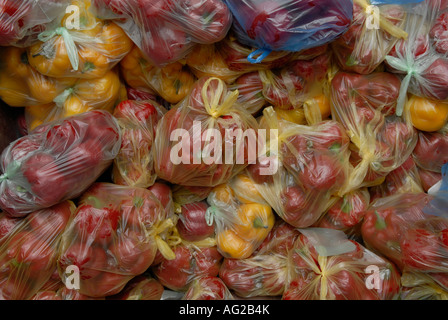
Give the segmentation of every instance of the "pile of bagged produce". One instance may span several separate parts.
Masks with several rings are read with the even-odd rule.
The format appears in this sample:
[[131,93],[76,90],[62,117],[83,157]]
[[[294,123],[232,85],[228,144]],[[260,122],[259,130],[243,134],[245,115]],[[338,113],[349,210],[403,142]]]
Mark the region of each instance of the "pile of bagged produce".
[[0,0],[0,300],[221,300],[254,299],[303,300],[448,300],[448,0],[135,0]]

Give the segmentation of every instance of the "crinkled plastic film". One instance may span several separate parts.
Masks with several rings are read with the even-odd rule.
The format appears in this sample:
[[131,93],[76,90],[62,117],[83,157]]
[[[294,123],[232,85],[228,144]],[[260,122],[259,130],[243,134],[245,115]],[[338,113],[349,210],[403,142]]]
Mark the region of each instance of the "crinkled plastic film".
[[171,225],[169,214],[150,190],[99,182],[94,184],[81,196],[74,219],[64,232],[59,252],[58,267],[59,273],[64,282],[67,277],[66,269],[72,265],[78,266],[80,273],[79,293],[95,298],[109,296],[119,293],[131,279],[145,272],[151,265],[155,257],[157,249],[161,250],[160,244],[165,242],[158,235]]
[[250,160],[249,148],[257,145],[256,136],[257,123],[255,119],[237,103],[238,91],[230,91],[222,80],[215,78],[200,78],[186,98],[173,108],[167,112],[158,125],[155,143],[155,167],[158,177],[171,183],[188,186],[213,187],[226,182],[245,168]]
[[18,139],[10,144],[1,154],[0,207],[14,217],[24,216],[36,210],[51,206],[68,199],[74,199],[80,195],[109,167],[119,151],[121,143],[121,135],[117,121],[111,114],[105,111],[96,110],[88,112],[62,120],[43,125],[38,127],[28,135]]
[[409,110],[405,110],[403,117],[398,117],[394,115],[400,88],[400,81],[395,75],[384,72],[377,72],[367,75],[360,75],[353,73],[338,72],[332,80],[331,89],[331,105],[332,117],[343,125],[351,141],[350,147],[351,153],[350,161],[351,165],[350,174],[345,185],[341,190],[341,195],[361,187],[367,187],[381,184],[388,173],[402,165],[412,152],[417,142],[417,133],[409,119]]
[[112,174],[112,179],[116,184],[137,187],[147,188],[154,184],[157,177],[154,170],[153,149],[157,124],[164,114],[167,111],[156,102],[150,100],[142,101],[128,100],[120,103],[114,111],[114,116],[118,121],[122,136],[122,142],[120,150],[117,156],[114,160],[114,164]]
[[58,250],[63,231],[73,217],[76,207],[72,201],[65,201],[50,208],[35,211],[23,219],[11,218],[4,213],[0,213],[0,223],[2,227],[2,232],[0,242],[0,261],[2,273],[0,281],[0,295],[3,300],[29,300],[39,291],[43,288],[53,275],[58,256]]
[[157,1],[147,0],[134,0],[125,2],[115,1],[93,0],[98,16],[103,18],[112,19],[123,29],[151,62],[159,67],[182,59],[189,53],[197,43],[210,44],[220,41],[225,37],[232,23],[232,16],[226,5],[220,0]]
[[68,14],[59,18],[54,24],[38,35],[39,42],[27,48],[29,64],[44,75],[57,78],[66,77],[72,77],[92,79],[104,76],[110,70],[132,49],[132,42],[122,29],[113,22],[98,19],[91,10],[90,0],[75,0],[70,3],[79,8],[79,27],[73,28],[68,25]]

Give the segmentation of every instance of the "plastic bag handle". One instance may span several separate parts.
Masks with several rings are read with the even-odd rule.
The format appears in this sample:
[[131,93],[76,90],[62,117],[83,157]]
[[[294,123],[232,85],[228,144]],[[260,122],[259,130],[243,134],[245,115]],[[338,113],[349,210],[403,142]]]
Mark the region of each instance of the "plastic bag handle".
[[[247,60],[251,63],[253,64],[260,63],[273,51],[269,49],[257,49],[248,55]],[[255,57],[257,58],[254,58]]]

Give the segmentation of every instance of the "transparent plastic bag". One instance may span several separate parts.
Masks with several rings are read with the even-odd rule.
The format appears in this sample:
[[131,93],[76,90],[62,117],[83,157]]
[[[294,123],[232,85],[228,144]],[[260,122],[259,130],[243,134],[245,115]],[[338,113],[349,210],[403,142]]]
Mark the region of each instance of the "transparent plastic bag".
[[220,185],[214,188],[207,198],[209,206],[206,217],[208,225],[214,223],[218,250],[225,258],[240,259],[244,259],[250,257],[253,253],[261,244],[267,236],[274,225],[276,219],[271,207],[265,201],[249,177],[244,174],[239,174],[226,184]]
[[256,133],[257,121],[244,108],[237,103],[238,91],[229,91],[223,80],[216,78],[202,78],[197,81],[187,97],[165,114],[158,126],[155,143],[155,168],[158,177],[170,183],[189,186],[212,187],[224,183],[243,170],[250,161],[249,147],[253,147],[252,142],[256,147],[257,141]]
[[236,1],[232,0],[224,0],[234,15],[233,29],[238,40],[245,44],[259,49],[250,54],[248,58],[251,62],[256,63],[263,60],[271,51],[301,51],[327,44],[345,32],[349,26],[353,16],[353,1],[347,0],[334,2],[334,1],[286,0],[273,1],[253,0]]
[[170,260],[164,259],[157,265],[152,267],[151,269],[156,278],[165,287],[174,291],[181,292],[186,292],[195,280],[202,277],[215,277],[218,275],[220,266],[223,258],[216,248],[216,242],[210,238],[204,241],[187,243],[181,243],[173,249],[176,258]]
[[39,42],[27,48],[29,64],[39,72],[44,75],[57,78],[68,77],[86,78],[90,79],[102,77],[118,63],[132,48],[132,42],[122,29],[113,22],[98,19],[91,10],[90,0],[73,0],[70,4],[78,7],[79,13],[79,27],[73,28],[67,24],[71,24],[70,15],[67,14],[56,21],[44,31],[38,35]]
[[3,152],[0,158],[2,174],[0,180],[0,207],[10,215],[15,217],[24,216],[36,210],[51,206],[68,199],[74,199],[80,195],[109,167],[119,151],[121,143],[121,135],[117,121],[111,114],[105,111],[95,110],[40,126],[29,134],[11,143]]
[[44,287],[53,275],[56,265],[58,256],[57,252],[63,232],[73,217],[76,207],[72,201],[65,201],[52,207],[35,211],[22,219],[10,218],[3,213],[0,214],[0,224],[2,228],[2,236],[0,242],[0,267],[1,271],[0,284],[0,296],[2,300],[29,300]]
[[414,9],[410,4],[413,2],[417,3],[423,1],[383,1],[353,0],[353,19],[349,28],[342,36],[338,38],[331,44],[339,65],[343,70],[363,74],[370,74],[383,62],[390,51],[399,39],[406,39],[408,35],[403,29],[408,12]]
[[78,293],[94,298],[110,296],[119,293],[131,279],[145,272],[151,266],[158,248],[164,255],[166,245],[159,235],[169,226],[173,224],[169,215],[159,200],[147,189],[97,182],[82,194],[73,220],[64,232],[59,250],[58,267],[59,273],[64,282],[70,280],[66,271],[68,267],[74,265],[80,269]]
[[137,276],[128,282],[122,291],[115,295],[107,297],[107,300],[146,300],[144,301],[153,300],[161,300],[164,291],[164,287],[154,278],[149,274],[144,273],[143,275]]
[[[25,107],[25,118],[29,132],[34,130],[37,126],[87,112],[93,110],[104,110],[112,114],[115,106],[125,98],[123,95],[124,87],[117,70],[110,70],[103,77],[92,79],[87,79],[65,78],[66,81],[54,81],[62,90],[50,103],[30,106]],[[34,89],[39,91],[39,86]]]
[[366,245],[395,263],[403,272],[422,272],[431,277],[446,276],[447,270],[447,261],[448,248],[446,242],[446,235],[448,228],[448,221],[446,213],[446,206],[439,207],[436,197],[423,193],[416,193],[400,194],[378,199],[371,204],[365,215],[364,222],[361,229],[363,238]]
[[397,115],[401,116],[406,101],[408,92],[413,94],[431,99],[443,101],[448,101],[447,78],[448,63],[446,45],[446,30],[443,28],[447,21],[446,8],[442,0],[436,0],[432,1],[425,1],[418,4],[408,16],[403,29],[408,35],[408,37],[397,42],[386,58],[386,62],[388,69],[392,72],[399,74],[402,79],[399,98],[397,104]]
[[143,101],[127,100],[120,103],[115,109],[113,115],[118,121],[122,136],[122,141],[120,150],[117,156],[114,160],[114,164],[112,170],[112,179],[114,183],[126,186],[147,188],[154,184],[157,177],[154,170],[153,149],[157,124],[167,111],[156,102],[149,100]]
[[419,168],[433,172],[437,173],[441,173],[442,166],[448,162],[448,152],[446,151],[448,147],[448,133],[444,130],[438,132],[418,132],[418,140],[416,145],[413,151],[412,155],[415,161]]
[[[447,285],[441,286],[433,277],[429,276],[424,273],[412,272],[405,272],[402,276],[401,280],[403,288],[400,296],[402,300],[448,300],[448,294]],[[444,275],[444,282],[448,281],[448,277]]]
[[342,231],[322,228],[301,229],[302,234],[294,244],[294,249],[290,252],[288,264],[288,283],[282,296],[282,300],[396,300],[400,291],[400,274],[392,263],[380,256],[375,254],[356,242],[348,239]]
[[0,46],[10,46],[25,47],[34,43],[38,34],[45,29],[47,25],[52,23],[56,18],[65,12],[70,2],[69,0],[56,1],[52,0],[41,0],[37,1],[31,0],[3,0],[0,6]]
[[196,79],[188,67],[180,62],[173,62],[161,67],[156,66],[146,59],[140,49],[135,45],[130,53],[125,56],[120,63],[120,68],[124,79],[129,86],[133,88],[150,90],[160,96],[169,103],[176,104],[186,97],[193,86]]
[[264,109],[263,117],[260,123],[260,128],[265,129],[271,133],[266,150],[260,154],[256,163],[250,165],[247,169],[248,175],[254,182],[257,189],[265,200],[282,219],[296,227],[308,227],[315,223],[331,204],[329,199],[338,193],[348,176],[349,140],[342,126],[338,123],[332,120],[320,122],[312,126],[299,125],[277,118],[273,108],[269,107]]
[[169,63],[177,61],[185,57],[196,43],[210,44],[222,40],[230,28],[232,21],[232,16],[226,5],[220,0],[192,0],[184,1],[176,0],[172,1],[164,0],[134,0],[125,2],[114,0],[110,1],[100,0],[93,0],[98,16],[103,18],[112,19],[123,29],[151,62],[159,67]]
[[361,75],[353,73],[338,72],[332,80],[331,87],[331,109],[333,119],[341,123],[350,138],[351,143],[350,147],[351,153],[350,160],[351,168],[349,177],[346,184],[341,190],[341,194],[355,190],[361,187],[367,187],[381,184],[388,173],[402,165],[412,152],[417,142],[417,132],[410,121],[409,110],[405,110],[403,117],[394,116],[400,89],[400,81],[395,75],[384,72],[377,72],[367,75]]
[[212,191],[213,187],[203,187],[187,186],[173,185],[172,189],[173,191],[173,198],[176,203],[181,206],[187,204],[201,201],[206,199],[211,191]]
[[187,290],[181,300],[235,300],[232,294],[221,279],[218,277],[199,277],[192,282]]

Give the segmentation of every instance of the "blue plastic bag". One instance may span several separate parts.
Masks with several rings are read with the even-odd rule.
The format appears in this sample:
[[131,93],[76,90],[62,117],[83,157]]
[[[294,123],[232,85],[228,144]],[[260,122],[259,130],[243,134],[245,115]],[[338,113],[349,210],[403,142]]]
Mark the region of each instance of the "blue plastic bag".
[[442,178],[439,189],[434,192],[431,192],[433,199],[429,203],[422,211],[426,214],[433,215],[443,217],[448,217],[448,163],[442,166]]
[[256,63],[260,62],[272,51],[300,51],[324,45],[332,41],[346,31],[351,22],[353,14],[353,0],[229,0],[225,0],[234,17],[233,29],[237,38],[241,43],[259,49],[253,52],[248,58],[249,62]]

